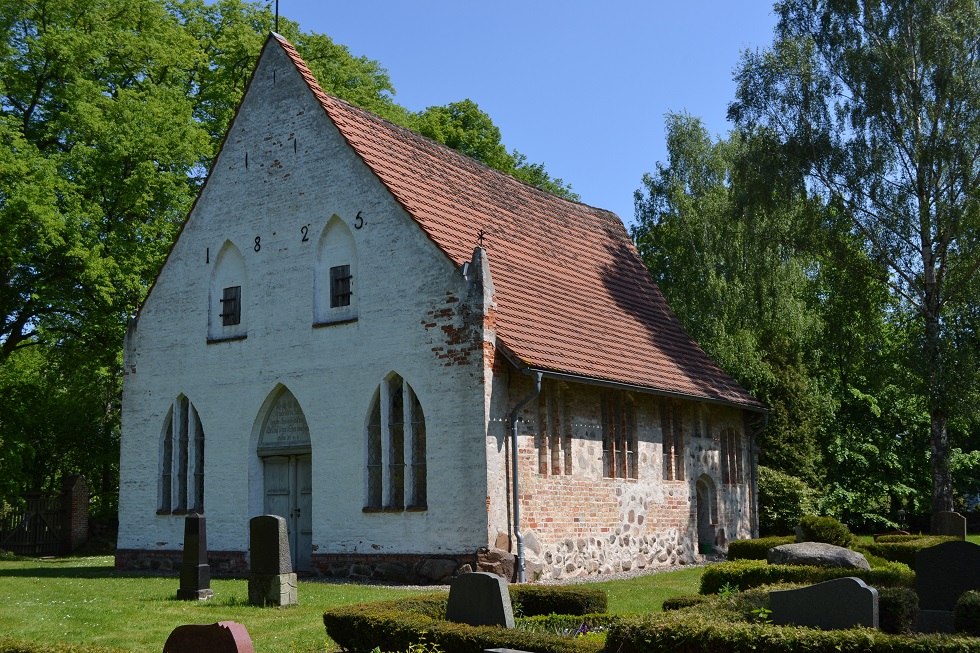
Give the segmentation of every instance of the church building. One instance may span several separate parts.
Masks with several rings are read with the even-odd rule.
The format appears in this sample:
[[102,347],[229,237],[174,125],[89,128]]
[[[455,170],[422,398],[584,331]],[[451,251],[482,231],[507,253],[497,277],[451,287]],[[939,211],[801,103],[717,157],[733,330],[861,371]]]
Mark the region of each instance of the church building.
[[554,579],[696,562],[701,555],[757,532],[755,439],[765,420],[765,408],[712,361],[684,330],[651,279],[619,218],[610,212],[549,195],[323,92],[292,45],[274,33],[268,39],[212,169],[126,338],[116,567],[123,569],[177,569],[181,556],[185,515],[195,512],[205,515],[212,574],[246,572],[250,517],[274,513],[287,519],[293,564],[300,573],[439,583],[464,570],[490,570],[514,580]]

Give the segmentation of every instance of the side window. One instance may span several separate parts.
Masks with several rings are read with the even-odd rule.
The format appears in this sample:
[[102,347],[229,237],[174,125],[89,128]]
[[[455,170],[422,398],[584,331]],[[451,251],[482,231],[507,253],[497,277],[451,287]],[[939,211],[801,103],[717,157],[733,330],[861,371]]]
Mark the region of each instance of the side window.
[[222,306],[222,311],[220,315],[222,319],[222,326],[233,326],[241,323],[241,286],[231,286],[223,289],[221,302]]
[[227,240],[216,257],[211,275],[209,295],[208,340],[212,342],[243,338],[247,335],[246,322],[246,314],[244,302],[247,298],[245,262],[237,247]]
[[180,395],[171,405],[166,416],[161,437],[158,494],[158,514],[184,514],[188,512],[204,513],[204,431],[198,412],[185,395]]
[[367,422],[367,490],[366,511],[426,510],[427,506],[426,429],[423,411],[419,400],[413,389],[398,374],[391,374],[383,381],[375,392]]
[[568,399],[568,390],[565,384],[546,381],[538,400],[538,470],[540,474],[560,475],[572,473],[570,405]]
[[632,398],[622,392],[609,391],[603,394],[601,401],[601,414],[602,420],[604,476],[611,478],[638,478],[636,450],[637,446],[636,413]]
[[723,484],[738,484],[743,482],[742,463],[742,438],[735,428],[729,427],[722,430],[720,436],[720,459]]
[[356,247],[352,233],[344,221],[335,214],[328,222],[318,242],[314,271],[313,293],[314,325],[325,325],[357,319],[357,287],[358,281]]
[[684,480],[684,457],[682,420],[679,407],[676,402],[669,400],[664,400],[661,405],[662,450],[663,454],[663,480]]

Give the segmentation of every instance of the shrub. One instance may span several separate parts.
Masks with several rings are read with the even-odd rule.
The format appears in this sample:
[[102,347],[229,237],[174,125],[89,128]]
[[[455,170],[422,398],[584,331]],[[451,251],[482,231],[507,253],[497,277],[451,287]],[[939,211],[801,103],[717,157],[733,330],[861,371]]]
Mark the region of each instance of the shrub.
[[768,552],[771,548],[785,544],[793,543],[796,539],[793,535],[787,536],[774,536],[762,538],[743,540],[734,540],[729,542],[727,557],[729,561],[742,559],[761,560],[766,560]]
[[954,627],[957,632],[961,632],[976,636],[980,636],[980,592],[976,591],[967,591],[960,596],[954,607]]
[[883,587],[878,589],[879,601],[879,626],[882,631],[893,634],[912,633],[918,612],[918,597],[914,590],[906,587]]
[[716,594],[723,585],[728,584],[743,590],[771,584],[788,583],[812,584],[836,578],[851,576],[861,578],[866,584],[876,587],[913,587],[915,576],[906,565],[899,563],[887,563],[883,566],[874,568],[869,571],[856,569],[793,565],[771,565],[763,561],[745,560],[713,564],[706,568],[701,577],[699,592],[703,594]]
[[605,650],[620,653],[650,653],[658,651],[674,651],[684,653],[715,653],[721,651],[728,653],[835,653],[842,652],[891,653],[903,652],[926,653],[950,653],[976,650],[976,640],[946,635],[896,635],[861,628],[829,631],[802,627],[782,626],[748,621],[732,610],[702,606],[697,609],[676,610],[659,614],[625,618],[610,627],[607,637]]
[[853,540],[853,536],[847,527],[832,517],[808,515],[801,519],[799,525],[802,536],[796,539],[802,542],[820,542],[848,548]]
[[512,603],[520,605],[522,616],[547,615],[551,614],[568,615],[583,615],[607,612],[607,597],[605,592],[599,588],[580,586],[558,586],[510,585],[509,590]]
[[817,493],[803,481],[795,477],[767,467],[758,466],[759,520],[760,531],[765,535],[791,533],[804,515],[815,512],[817,505]]
[[860,547],[862,551],[874,556],[888,560],[904,563],[914,570],[915,566],[915,558],[918,551],[948,541],[960,539],[952,536],[920,536],[889,535],[880,537],[873,543],[865,544]]
[[[441,649],[445,653],[479,653],[488,648],[508,648],[541,653],[598,653],[603,643],[598,639],[585,637],[571,638],[529,630],[508,629],[484,626],[477,627],[447,621],[431,615],[445,614],[446,594],[442,593],[408,599],[338,607],[324,613],[323,619],[328,635],[343,649],[352,653],[367,653],[377,647],[384,651],[403,651],[422,640]],[[578,616],[573,619],[580,624],[586,621],[587,617]],[[597,619],[606,617],[598,614]]]

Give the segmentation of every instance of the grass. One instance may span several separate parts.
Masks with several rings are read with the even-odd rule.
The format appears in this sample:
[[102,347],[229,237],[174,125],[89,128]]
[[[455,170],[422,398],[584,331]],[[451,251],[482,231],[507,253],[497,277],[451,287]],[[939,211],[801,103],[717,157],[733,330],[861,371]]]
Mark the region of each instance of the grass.
[[[310,653],[336,650],[336,646],[326,635],[322,622],[322,611],[332,606],[389,599],[420,593],[415,589],[301,581],[298,590],[300,605],[282,609],[253,607],[247,604],[247,581],[212,579],[211,586],[216,596],[205,602],[175,600],[179,580],[175,577],[146,576],[115,572],[111,556],[46,559],[0,559],[0,637],[50,644],[65,643],[111,647],[127,651],[160,651],[170,632],[179,625],[230,620],[245,624],[258,653]],[[659,611],[666,597],[696,593],[701,569],[691,568],[622,581],[610,581],[596,584],[607,591],[610,612],[622,614]]]

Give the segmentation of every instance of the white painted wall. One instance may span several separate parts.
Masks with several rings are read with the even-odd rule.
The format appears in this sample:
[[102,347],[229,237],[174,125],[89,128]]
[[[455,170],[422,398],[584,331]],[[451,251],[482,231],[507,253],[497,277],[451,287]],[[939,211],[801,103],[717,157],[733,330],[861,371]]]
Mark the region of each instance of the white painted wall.
[[[319,553],[467,553],[487,544],[485,414],[482,361],[446,368],[431,350],[442,343],[443,331],[424,327],[429,312],[446,307],[447,292],[464,300],[467,284],[445,255],[430,241],[341,138],[279,46],[269,44],[211,175],[127,339],[120,472],[119,549],[178,550],[183,540],[183,516],[156,515],[160,436],[168,406],[183,392],[198,410],[205,433],[205,509],[210,550],[247,551],[248,518],[262,513],[262,473],[256,448],[263,405],[279,383],[288,387],[302,407],[310,429],[313,465],[313,546]],[[384,376],[394,370],[415,389],[427,421],[428,511],[366,514],[365,428],[372,395]],[[317,242],[334,213],[348,223],[357,249],[357,321],[314,329],[314,274]],[[246,280],[242,295],[245,339],[208,343],[209,288],[217,255],[227,240],[235,244],[244,259]],[[358,213],[364,221],[361,230],[353,227]]]

